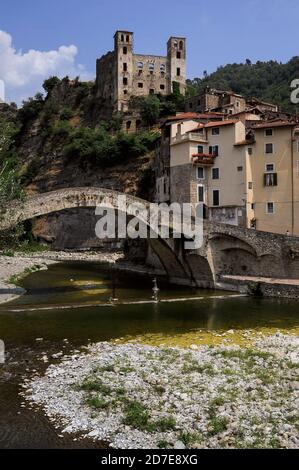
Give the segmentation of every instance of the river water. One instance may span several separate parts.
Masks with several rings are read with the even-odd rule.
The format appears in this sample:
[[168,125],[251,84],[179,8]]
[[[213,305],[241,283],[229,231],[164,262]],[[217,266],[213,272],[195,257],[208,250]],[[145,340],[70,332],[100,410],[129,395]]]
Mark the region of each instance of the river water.
[[0,306],[0,337],[6,344],[6,363],[0,366],[0,448],[52,448],[101,447],[102,445],[68,436],[61,437],[60,433],[39,410],[29,409],[20,396],[22,377],[29,376],[35,371],[43,372],[49,364],[59,362],[59,358],[52,358],[52,354],[65,353],[97,341],[135,341],[149,344],[189,346],[193,344],[218,343],[228,331],[232,342],[245,344],[244,331],[271,333],[279,330],[299,333],[299,310],[297,302],[275,299],[256,299],[245,297],[233,297],[227,292],[197,290],[184,287],[170,286],[165,281],[158,279],[160,303],[152,302],[153,280],[149,277],[105,270],[99,265],[87,263],[65,263],[51,266],[47,271],[33,273],[22,282],[28,294],[8,304]]

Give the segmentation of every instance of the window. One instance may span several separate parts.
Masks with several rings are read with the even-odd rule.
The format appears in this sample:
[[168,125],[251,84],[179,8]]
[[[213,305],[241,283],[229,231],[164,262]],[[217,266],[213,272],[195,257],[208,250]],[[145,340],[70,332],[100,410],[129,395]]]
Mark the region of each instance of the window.
[[181,69],[179,68],[177,68],[177,76],[179,77],[181,74]]
[[127,95],[128,94],[128,90],[124,90],[124,95]]
[[123,71],[126,72],[128,68],[127,67],[127,63],[123,63]]
[[250,147],[248,149],[248,154],[249,156],[253,155],[253,149],[254,148]]
[[265,173],[264,176],[264,186],[269,187],[277,186],[278,184],[278,182],[277,173]]
[[165,73],[166,69],[166,68],[165,64],[161,64],[160,67],[160,71],[161,73]]
[[126,46],[124,46],[123,49],[123,54],[126,55],[127,55],[128,50]]
[[269,137],[267,136],[273,136],[273,129],[266,129],[265,132],[265,136]]
[[205,178],[205,174],[204,169],[203,167],[198,167],[197,170],[197,179],[201,179],[201,180]]
[[204,186],[200,185],[198,185],[198,202],[204,203]]
[[180,50],[183,50],[184,46],[184,42],[182,41],[180,41],[179,46]]
[[154,89],[150,89],[150,94],[155,94],[155,90]]
[[254,210],[255,210],[255,203],[252,203],[251,205],[251,209]]
[[212,171],[212,179],[215,180],[219,180],[220,178],[220,173],[219,168],[213,168]]
[[130,42],[130,37],[128,34],[126,37],[126,42],[130,43],[128,42]]
[[121,41],[124,42],[124,35],[122,33],[121,37]]
[[265,154],[273,154],[274,152],[274,147],[273,143],[266,143],[265,146]]
[[198,154],[203,154],[204,152],[204,147],[201,145],[199,145],[198,148]]
[[139,61],[138,63],[137,61],[137,66],[139,69],[143,69],[143,62]]
[[243,166],[238,166],[237,169],[238,172],[242,172],[243,170]]
[[177,59],[181,59],[181,52],[179,51],[178,50],[176,55]]
[[149,69],[150,71],[154,71],[155,67],[154,63],[150,63],[149,65]]
[[127,85],[128,83],[128,78],[127,77],[123,77],[123,85]]
[[220,191],[218,190],[213,190],[213,206],[219,206],[220,204]]
[[163,84],[160,85],[160,90],[165,90],[165,85]]
[[240,106],[240,102],[238,101],[236,101],[236,107],[239,108]]
[[141,82],[138,83],[138,88],[143,88],[143,83]]
[[265,171],[268,172],[274,172],[275,170],[275,164],[273,163],[269,163],[271,164],[266,164],[265,167]]
[[213,136],[217,136],[220,135],[220,129],[218,128],[212,128],[212,134]]
[[219,146],[217,145],[215,146],[210,146],[209,149],[209,154],[214,156],[217,157],[219,156]]
[[127,121],[126,124],[126,129],[129,130],[130,130],[131,126],[131,121]]
[[275,212],[275,207],[273,202],[267,202],[266,207],[266,213],[269,214],[274,214]]
[[253,183],[252,182],[248,182],[248,189],[251,190],[253,189]]

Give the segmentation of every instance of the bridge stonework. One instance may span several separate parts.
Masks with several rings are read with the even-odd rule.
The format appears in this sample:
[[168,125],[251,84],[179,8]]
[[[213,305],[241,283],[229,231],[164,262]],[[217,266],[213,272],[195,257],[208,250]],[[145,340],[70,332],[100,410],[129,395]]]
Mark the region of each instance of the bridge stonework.
[[[299,279],[299,238],[246,229],[234,226],[204,221],[204,240],[201,249],[189,251],[184,249],[184,240],[174,239],[167,240],[157,239],[148,239],[148,263],[164,269],[172,281],[191,284],[204,287],[213,287],[226,275],[255,276],[291,279]],[[59,211],[76,208],[96,207],[106,201],[114,208],[118,207],[118,198],[125,195],[112,190],[88,187],[89,188],[71,188],[63,189],[30,197],[22,201],[16,201],[9,205],[4,215],[0,219],[0,230],[7,230],[26,220]],[[141,203],[148,208],[150,203],[126,194],[127,204]],[[186,238],[190,238],[190,233],[185,233]]]

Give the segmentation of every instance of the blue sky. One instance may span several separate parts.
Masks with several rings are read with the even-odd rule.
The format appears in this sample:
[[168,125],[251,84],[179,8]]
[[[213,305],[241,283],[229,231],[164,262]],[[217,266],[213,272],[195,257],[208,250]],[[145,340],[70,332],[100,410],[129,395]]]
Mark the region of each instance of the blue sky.
[[152,0],[148,2],[141,0],[114,0],[110,1],[90,0],[2,0],[0,14],[0,79],[5,81],[7,99],[19,101],[39,89],[44,78],[49,75],[79,74],[85,79],[93,77],[95,72],[95,59],[113,48],[113,32],[118,29],[127,29],[135,32],[135,51],[141,53],[165,54],[167,38],[172,35],[186,36],[188,43],[188,56],[187,73],[189,78],[201,76],[204,69],[211,73],[220,65],[235,62],[243,62],[247,57],[253,61],[274,59],[285,62],[295,55],[299,55],[299,2],[295,0],[216,0],[207,2],[203,0]]

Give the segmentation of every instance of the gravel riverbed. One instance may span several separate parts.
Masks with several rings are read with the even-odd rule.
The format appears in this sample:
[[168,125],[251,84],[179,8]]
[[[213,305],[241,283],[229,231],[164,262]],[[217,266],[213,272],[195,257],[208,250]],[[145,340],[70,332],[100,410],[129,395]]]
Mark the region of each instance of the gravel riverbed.
[[68,433],[108,442],[111,447],[120,449],[157,448],[299,448],[298,423],[299,387],[299,337],[277,333],[273,336],[259,338],[251,349],[234,346],[192,346],[188,349],[158,347],[133,344],[97,343],[67,356],[58,357],[59,362],[48,367],[44,375],[24,379],[22,395],[26,398],[27,406],[40,406],[62,434]]

